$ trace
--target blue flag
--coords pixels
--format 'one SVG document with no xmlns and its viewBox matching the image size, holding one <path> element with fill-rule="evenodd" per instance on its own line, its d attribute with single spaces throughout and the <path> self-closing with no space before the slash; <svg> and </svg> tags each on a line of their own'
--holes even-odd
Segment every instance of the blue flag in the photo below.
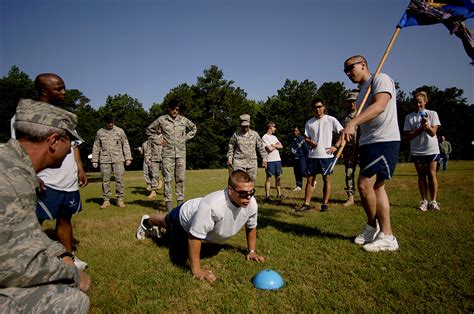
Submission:
<svg viewBox="0 0 474 314">
<path fill-rule="evenodd" d="M 449 30 L 451 34 L 454 34 L 461 39 L 465 50 L 468 55 L 474 63 L 474 44 L 471 33 L 464 23 L 465 19 L 474 18 L 474 3 L 470 0 L 452 0 L 438 1 L 411 0 L 406 11 L 400 20 L 397 27 L 402 28 L 412 26 L 425 25 L 429 25 L 441 23 L 445 25 Z"/>
</svg>

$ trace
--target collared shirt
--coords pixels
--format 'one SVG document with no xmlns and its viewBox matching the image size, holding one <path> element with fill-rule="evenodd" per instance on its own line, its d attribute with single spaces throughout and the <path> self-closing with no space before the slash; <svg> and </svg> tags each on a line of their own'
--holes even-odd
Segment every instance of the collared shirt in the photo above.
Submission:
<svg viewBox="0 0 474 314">
<path fill-rule="evenodd" d="M 126 135 L 123 129 L 114 125 L 112 129 L 101 128 L 97 132 L 95 141 L 93 146 L 92 157 L 91 162 L 108 163 L 112 163 L 123 162 L 126 160 L 132 160 L 131 152 L 128 140 Z"/>
</svg>

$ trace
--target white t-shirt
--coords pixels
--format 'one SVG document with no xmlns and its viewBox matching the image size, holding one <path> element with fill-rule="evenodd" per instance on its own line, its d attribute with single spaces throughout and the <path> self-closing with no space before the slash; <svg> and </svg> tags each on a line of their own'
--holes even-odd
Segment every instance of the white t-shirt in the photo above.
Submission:
<svg viewBox="0 0 474 314">
<path fill-rule="evenodd" d="M 44 183 L 46 187 L 49 187 L 57 190 L 69 192 L 78 191 L 79 189 L 78 180 L 77 165 L 75 161 L 73 147 L 71 147 L 71 151 L 65 158 L 60 168 L 53 169 L 49 168 L 40 171 L 37 175 Z M 14 115 L 11 120 L 11 138 L 16 138 L 15 129 L 14 131 L 13 125 L 16 115 Z M 82 142 L 77 141 L 79 145 Z"/>
<path fill-rule="evenodd" d="M 264 134 L 266 135 L 263 135 L 262 140 L 264 142 L 264 146 L 266 147 L 279 142 L 278 138 L 276 136 L 268 134 Z M 268 162 L 281 161 L 281 158 L 278 149 L 275 149 L 269 153 L 267 150 L 268 156 Z"/>
<path fill-rule="evenodd" d="M 253 196 L 248 207 L 237 207 L 232 204 L 227 194 L 227 189 L 224 190 L 213 192 L 202 198 L 191 199 L 183 204 L 181 208 L 179 217 L 181 225 L 185 231 L 197 238 L 215 243 L 221 243 L 236 235 L 245 224 L 247 228 L 254 229 L 257 225 L 258 204 Z"/>
<path fill-rule="evenodd" d="M 423 131 L 423 132 L 414 138 L 410 142 L 410 151 L 412 155 L 431 155 L 440 153 L 439 148 L 438 141 L 436 135 L 432 137 L 427 132 Z M 421 126 L 421 122 L 422 118 L 418 111 L 408 114 L 405 118 L 404 127 L 404 131 L 413 131 L 417 129 Z M 428 123 L 433 126 L 440 126 L 441 124 L 438 115 L 435 111 L 429 110 L 423 110 L 427 113 Z"/>
<path fill-rule="evenodd" d="M 360 134 L 359 145 L 363 145 L 380 142 L 400 141 L 400 135 L 397 117 L 396 92 L 395 85 L 392 79 L 387 75 L 381 72 L 375 79 L 373 83 L 371 92 L 362 111 L 366 110 L 374 101 L 374 95 L 383 92 L 389 93 L 391 97 L 384 112 L 381 113 L 373 119 L 360 125 Z M 356 102 L 357 106 L 359 106 L 373 77 L 368 80 L 360 85 L 359 84 L 360 92 Z"/>
<path fill-rule="evenodd" d="M 326 114 L 318 120 L 314 117 L 308 120 L 305 125 L 305 136 L 310 138 L 317 143 L 317 147 L 313 149 L 309 148 L 309 158 L 332 158 L 334 154 L 327 154 L 326 149 L 332 146 L 333 133 L 340 133 L 343 128 L 339 121 L 335 118 Z"/>
</svg>

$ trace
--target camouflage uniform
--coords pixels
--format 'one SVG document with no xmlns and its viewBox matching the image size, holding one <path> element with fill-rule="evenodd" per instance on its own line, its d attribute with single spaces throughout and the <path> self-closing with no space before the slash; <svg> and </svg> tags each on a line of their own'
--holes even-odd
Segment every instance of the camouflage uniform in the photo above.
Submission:
<svg viewBox="0 0 474 314">
<path fill-rule="evenodd" d="M 95 163 L 99 162 L 103 181 L 102 185 L 103 191 L 103 197 L 104 201 L 108 201 L 111 196 L 110 183 L 112 172 L 114 173 L 116 182 L 116 191 L 117 199 L 123 200 L 124 196 L 124 183 L 123 179 L 125 171 L 124 162 L 126 160 L 132 160 L 130 148 L 128 140 L 124 130 L 114 125 L 112 129 L 101 128 L 97 131 L 96 138 L 94 143 L 91 162 Z"/>
<path fill-rule="evenodd" d="M 188 119 L 180 115 L 173 119 L 168 115 L 163 115 L 154 121 L 146 130 L 147 136 L 151 137 L 161 133 L 164 139 L 167 143 L 162 147 L 162 159 L 164 183 L 164 202 L 168 204 L 172 202 L 172 182 L 174 177 L 175 181 L 176 197 L 177 202 L 180 203 L 184 201 L 184 185 L 186 165 L 186 142 L 194 137 L 197 131 L 196 125 Z"/>
<path fill-rule="evenodd" d="M 160 176 L 162 161 L 162 152 L 163 146 L 160 144 L 163 139 L 162 134 L 155 134 L 150 136 L 148 140 L 148 148 L 145 154 L 145 157 L 149 164 L 151 175 L 151 189 L 155 192 L 158 188 L 158 184 L 160 180 Z"/>
<path fill-rule="evenodd" d="M 66 264 L 60 260 L 59 256 L 67 250 L 59 242 L 53 241 L 42 231 L 35 212 L 38 183 L 31 159 L 17 140 L 11 139 L 8 143 L 0 145 L 0 309 L 2 313 L 34 312 L 43 313 L 58 312 L 87 313 L 89 306 L 89 297 L 79 289 L 80 281 L 80 271 L 76 267 Z M 25 111 L 20 115 L 23 99 L 19 105 L 17 111 L 16 121 L 26 121 L 40 124 L 45 120 L 49 120 L 49 125 L 65 129 L 61 124 L 68 123 L 66 119 L 58 118 L 57 112 L 66 115 L 64 110 L 37 101 L 27 110 L 38 110 L 41 114 L 35 113 L 27 120 L 22 120 L 25 115 L 32 111 Z M 66 113 L 74 117 L 71 119 L 74 129 L 78 121 L 74 114 Z"/>
<path fill-rule="evenodd" d="M 141 154 L 142 152 L 144 158 L 143 163 L 143 173 L 145 181 L 147 184 L 147 185 L 151 186 L 151 174 L 152 176 L 151 166 L 149 166 L 147 158 L 147 154 L 149 153 L 149 145 L 148 141 L 144 141 L 141 147 Z"/>
<path fill-rule="evenodd" d="M 228 148 L 227 159 L 232 162 L 232 170 L 245 170 L 252 178 L 256 182 L 258 167 L 257 154 L 257 150 L 263 160 L 267 160 L 267 154 L 263 142 L 258 133 L 252 130 L 245 134 L 240 130 L 238 130 L 231 137 Z"/>
<path fill-rule="evenodd" d="M 343 150 L 343 154 L 345 169 L 345 177 L 346 187 L 345 189 L 348 197 L 353 196 L 355 191 L 355 170 L 358 163 L 358 152 L 357 150 L 358 146 L 355 138 L 357 138 L 357 134 L 355 134 L 354 138 L 351 142 L 347 142 Z M 346 125 L 355 117 L 355 112 L 347 114 L 344 120 L 344 125 Z"/>
</svg>

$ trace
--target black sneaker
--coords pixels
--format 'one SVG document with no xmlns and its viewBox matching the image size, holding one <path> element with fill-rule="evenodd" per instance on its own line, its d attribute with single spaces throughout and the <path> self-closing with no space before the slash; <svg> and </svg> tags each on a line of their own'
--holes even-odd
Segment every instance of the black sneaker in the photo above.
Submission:
<svg viewBox="0 0 474 314">
<path fill-rule="evenodd" d="M 286 199 L 286 197 L 282 194 L 281 194 L 277 196 L 277 199 L 282 200 Z"/>
<path fill-rule="evenodd" d="M 269 196 L 268 196 L 264 198 L 263 201 L 269 203 L 273 201 L 271 197 Z"/>
<path fill-rule="evenodd" d="M 295 210 L 298 212 L 302 212 L 309 211 L 310 209 L 310 205 L 304 204 L 299 208 Z"/>
<path fill-rule="evenodd" d="M 324 204 L 321 205 L 321 209 L 320 211 L 322 212 L 329 211 L 329 209 L 328 205 L 324 203 Z"/>
</svg>

